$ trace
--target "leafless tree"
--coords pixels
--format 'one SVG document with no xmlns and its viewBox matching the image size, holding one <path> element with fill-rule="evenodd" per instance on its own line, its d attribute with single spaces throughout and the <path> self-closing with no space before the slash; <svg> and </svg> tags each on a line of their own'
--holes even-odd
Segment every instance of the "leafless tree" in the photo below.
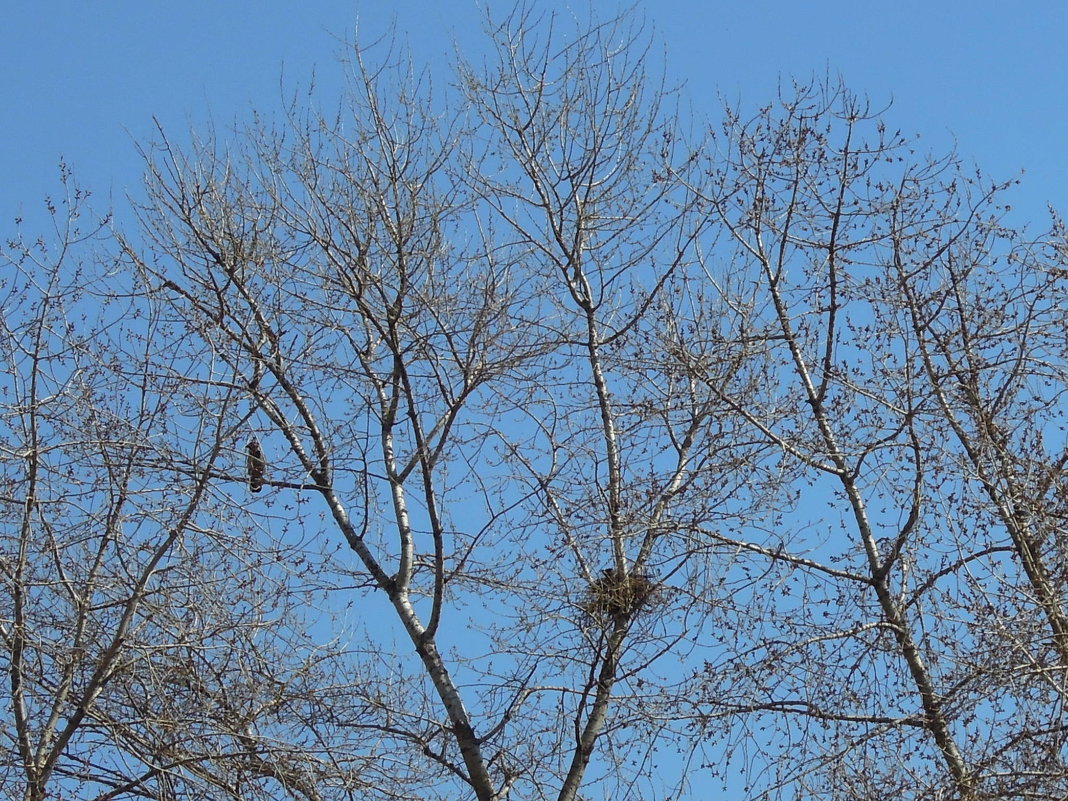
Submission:
<svg viewBox="0 0 1068 801">
<path fill-rule="evenodd" d="M 714 579 L 718 551 L 694 540 L 696 522 L 736 518 L 745 504 L 737 490 L 747 444 L 723 441 L 725 405 L 692 375 L 652 350 L 671 306 L 663 290 L 670 277 L 694 263 L 706 218 L 698 209 L 696 151 L 680 129 L 674 95 L 646 74 L 646 33 L 626 17 L 575 29 L 519 11 L 490 29 L 496 59 L 488 66 L 460 65 L 463 102 L 450 105 L 430 92 L 429 79 L 393 52 L 355 53 L 348 103 L 335 119 L 292 109 L 282 131 L 258 129 L 241 146 L 207 141 L 185 152 L 163 140 L 153 155 L 143 227 L 153 243 L 125 249 L 140 275 L 243 384 L 255 411 L 250 421 L 271 463 L 264 492 L 330 518 L 317 536 L 345 541 L 352 556 L 334 556 L 356 575 L 363 609 L 388 610 L 408 644 L 389 654 L 404 670 L 405 694 L 380 710 L 388 724 L 372 734 L 440 775 L 424 792 L 454 796 L 456 779 L 482 801 L 509 796 L 572 799 L 600 784 L 610 796 L 637 797 L 643 782 L 663 782 L 651 766 L 659 732 L 674 739 L 683 725 L 665 713 L 687 693 L 680 674 L 663 681 L 656 666 L 667 654 L 683 659 L 703 628 L 695 608 Z M 364 653 L 388 649 L 393 630 L 382 623 Z M 708 362 L 730 371 L 733 343 Z"/>
<path fill-rule="evenodd" d="M 709 670 L 710 716 L 736 719 L 735 744 L 764 739 L 776 762 L 748 765 L 756 797 L 1053 798 L 1068 792 L 1064 750 L 1063 572 L 1057 552 L 1061 514 L 1064 325 L 1056 301 L 1062 285 L 1063 237 L 1057 229 L 1036 244 L 1006 225 L 999 198 L 1005 187 L 965 173 L 954 159 L 926 159 L 862 100 L 834 85 L 802 86 L 748 119 L 729 111 L 710 168 L 713 188 L 704 195 L 728 236 L 713 255 L 727 270 L 710 267 L 709 281 L 719 286 L 729 276 L 745 294 L 723 297 L 749 315 L 748 328 L 767 333 L 768 348 L 750 367 L 766 377 L 758 392 L 713 378 L 708 381 L 756 436 L 777 447 L 784 495 L 806 496 L 765 536 L 710 535 L 746 551 L 776 579 L 738 612 L 760 620 L 758 634 Z"/>
<path fill-rule="evenodd" d="M 304 558 L 297 543 L 274 539 L 270 548 L 219 478 L 235 476 L 240 460 L 234 406 L 248 400 L 233 379 L 194 383 L 189 335 L 169 324 L 132 283 L 119 279 L 97 250 L 101 223 L 88 222 L 87 197 L 64 170 L 65 196 L 48 204 L 55 226 L 53 241 L 12 239 L 5 250 L 3 301 L 2 510 L 0 623 L 5 667 L 4 747 L 0 781 L 12 797 L 35 801 L 56 795 L 83 798 L 285 797 L 320 798 L 325 787 L 359 789 L 374 772 L 323 749 L 313 738 L 346 723 L 346 715 L 321 714 L 338 693 L 354 715 L 360 708 L 350 680 L 332 673 L 344 649 L 328 653 L 304 633 L 291 586 L 307 568 L 278 561 Z"/>
<path fill-rule="evenodd" d="M 635 799 L 705 794 L 710 773 L 748 799 L 979 799 L 1068 797 L 1065 749 L 1064 378 L 1067 335 L 1060 308 L 1068 251 L 1059 221 L 1039 237 L 1008 226 L 1002 186 L 922 153 L 864 101 L 834 84 L 799 85 L 750 116 L 730 107 L 709 134 L 653 66 L 652 37 L 636 15 L 568 22 L 521 6 L 488 25 L 488 56 L 458 60 L 454 83 L 435 83 L 390 41 L 352 50 L 347 94 L 335 114 L 308 109 L 298 97 L 275 123 L 261 116 L 231 137 L 207 131 L 182 146 L 166 131 L 144 150 L 149 171 L 138 225 L 114 233 L 119 253 L 76 270 L 67 251 L 86 235 L 61 229 L 59 253 L 14 241 L 4 304 L 11 381 L 4 400 L 3 634 L 10 676 L 3 780 L 34 801 L 81 783 L 102 798 Z"/>
</svg>

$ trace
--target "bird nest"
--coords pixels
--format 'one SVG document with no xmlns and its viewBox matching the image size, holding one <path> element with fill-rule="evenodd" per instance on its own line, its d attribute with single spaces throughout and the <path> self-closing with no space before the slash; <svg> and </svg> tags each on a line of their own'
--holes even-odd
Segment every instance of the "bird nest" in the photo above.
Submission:
<svg viewBox="0 0 1068 801">
<path fill-rule="evenodd" d="M 587 593 L 581 605 L 582 610 L 596 620 L 628 620 L 637 616 L 640 611 L 655 601 L 660 593 L 660 587 L 646 575 L 639 572 L 625 573 L 612 569 L 604 569 L 601 576 L 593 580 L 587 589 Z"/>
</svg>

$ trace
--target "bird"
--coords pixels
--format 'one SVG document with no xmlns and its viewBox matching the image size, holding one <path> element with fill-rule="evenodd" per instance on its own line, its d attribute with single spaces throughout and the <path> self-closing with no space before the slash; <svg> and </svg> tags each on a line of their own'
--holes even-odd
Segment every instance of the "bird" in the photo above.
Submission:
<svg viewBox="0 0 1068 801">
<path fill-rule="evenodd" d="M 246 462 L 249 491 L 256 493 L 261 491 L 264 483 L 266 468 L 266 463 L 262 449 L 257 439 L 253 436 L 248 442 L 246 450 L 247 455 Z"/>
</svg>

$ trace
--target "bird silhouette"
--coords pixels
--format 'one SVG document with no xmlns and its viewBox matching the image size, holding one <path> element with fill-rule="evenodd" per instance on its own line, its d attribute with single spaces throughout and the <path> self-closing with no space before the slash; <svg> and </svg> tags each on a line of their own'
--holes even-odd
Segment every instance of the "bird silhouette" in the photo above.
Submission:
<svg viewBox="0 0 1068 801">
<path fill-rule="evenodd" d="M 256 493 L 261 491 L 264 483 L 266 471 L 266 463 L 262 449 L 257 439 L 253 437 L 248 442 L 246 451 L 247 453 L 246 462 L 249 491 Z"/>
</svg>

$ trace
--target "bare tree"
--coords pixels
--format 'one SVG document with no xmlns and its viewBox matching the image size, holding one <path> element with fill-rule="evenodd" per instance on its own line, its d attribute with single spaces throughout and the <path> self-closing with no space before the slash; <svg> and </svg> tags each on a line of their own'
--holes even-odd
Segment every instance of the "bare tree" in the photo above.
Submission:
<svg viewBox="0 0 1068 801">
<path fill-rule="evenodd" d="M 692 375 L 650 351 L 670 307 L 663 288 L 674 275 L 693 263 L 705 218 L 697 209 L 695 152 L 680 131 L 673 96 L 645 73 L 647 35 L 626 17 L 572 30 L 518 11 L 490 29 L 497 60 L 486 68 L 461 65 L 462 114 L 430 92 L 429 80 L 391 50 L 369 67 L 367 52 L 356 51 L 347 106 L 333 119 L 292 109 L 282 132 L 260 129 L 226 151 L 209 140 L 186 154 L 164 140 L 153 157 L 143 228 L 154 244 L 125 250 L 145 280 L 243 384 L 255 411 L 251 423 L 271 463 L 264 492 L 330 516 L 318 536 L 346 542 L 366 609 L 388 609 L 409 643 L 390 657 L 405 666 L 403 697 L 382 703 L 382 726 L 356 747 L 369 749 L 385 738 L 440 777 L 422 791 L 454 795 L 456 779 L 483 801 L 508 796 L 578 799 L 580 788 L 603 785 L 605 794 L 637 796 L 642 782 L 663 783 L 651 766 L 657 731 L 674 740 L 682 725 L 666 714 L 687 693 L 679 675 L 663 681 L 655 666 L 665 655 L 686 656 L 703 626 L 693 609 L 714 577 L 718 552 L 694 540 L 695 522 L 732 518 L 749 502 L 723 496 L 749 451 L 722 443 L 724 405 Z M 388 649 L 392 630 L 380 623 L 364 653 Z M 714 359 L 729 371 L 733 344 Z"/>
<path fill-rule="evenodd" d="M 3 780 L 34 801 L 82 782 L 98 798 L 632 799 L 688 796 L 711 772 L 753 799 L 979 799 L 1068 797 L 1065 738 L 1064 397 L 1065 328 L 1059 306 L 1068 249 L 1059 221 L 1038 238 L 1008 226 L 999 186 L 947 159 L 927 158 L 864 101 L 836 85 L 800 85 L 748 118 L 730 107 L 708 137 L 654 67 L 653 38 L 635 15 L 566 22 L 521 6 L 488 25 L 488 57 L 458 61 L 455 84 L 440 88 L 391 42 L 353 50 L 345 99 L 331 115 L 293 102 L 276 124 L 259 117 L 235 135 L 146 144 L 146 194 L 135 231 L 116 232 L 117 261 L 74 270 L 68 252 L 84 235 L 61 229 L 57 254 L 15 241 L 4 309 L 11 380 L 4 401 L 3 633 L 10 688 Z"/>
<path fill-rule="evenodd" d="M 278 563 L 302 555 L 302 548 L 278 540 L 253 542 L 257 529 L 217 482 L 236 475 L 235 420 L 248 419 L 246 396 L 232 375 L 190 385 L 196 351 L 183 347 L 192 340 L 166 321 L 132 284 L 99 267 L 99 223 L 87 223 L 87 197 L 63 171 L 65 197 L 50 205 L 56 245 L 14 238 L 5 251 L 2 341 L 4 346 L 2 591 L 0 622 L 6 679 L 2 784 L 26 801 L 77 791 L 77 798 L 182 798 L 195 787 L 198 797 L 320 798 L 323 786 L 359 788 L 374 775 L 308 740 L 312 721 L 316 738 L 340 724 L 316 713 L 341 691 L 355 714 L 351 678 L 331 688 L 332 670 L 343 653 L 326 653 L 302 631 L 292 585 L 306 569 Z"/>
<path fill-rule="evenodd" d="M 1061 256 L 1055 244 L 1025 246 L 1022 235 L 1001 223 L 1000 186 L 964 174 L 954 159 L 926 160 L 862 100 L 835 86 L 801 86 L 749 119 L 728 112 L 711 172 L 714 186 L 705 196 L 728 237 L 715 255 L 746 293 L 729 301 L 747 310 L 750 327 L 768 333 L 769 347 L 749 369 L 764 373 L 763 387 L 708 380 L 756 436 L 777 447 L 783 494 L 820 499 L 795 506 L 769 537 L 711 535 L 765 562 L 781 598 L 752 597 L 740 613 L 760 618 L 759 634 L 739 652 L 725 652 L 708 678 L 711 715 L 737 716 L 736 743 L 749 742 L 757 719 L 778 767 L 749 765 L 757 797 L 1060 798 L 1068 789 L 1063 753 L 1063 575 L 1041 548 L 1053 549 L 1062 442 L 1052 446 L 1061 416 L 1063 325 L 1054 311 Z"/>
</svg>

